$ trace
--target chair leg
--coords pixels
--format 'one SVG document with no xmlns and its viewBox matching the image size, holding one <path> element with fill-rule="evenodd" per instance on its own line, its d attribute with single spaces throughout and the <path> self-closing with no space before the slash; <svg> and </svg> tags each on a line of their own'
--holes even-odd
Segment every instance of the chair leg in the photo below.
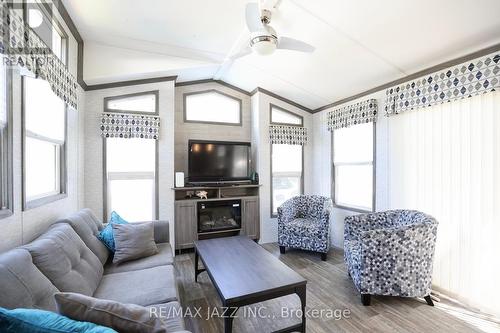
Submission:
<svg viewBox="0 0 500 333">
<path fill-rule="evenodd" d="M 429 306 L 434 306 L 433 300 L 432 299 L 430 295 L 425 296 L 424 298 L 426 302 Z"/>
<path fill-rule="evenodd" d="M 281 255 L 282 254 L 285 254 L 286 249 L 285 246 L 279 246 L 280 250 Z"/>
<path fill-rule="evenodd" d="M 326 261 L 327 259 L 327 253 L 321 253 L 321 259 L 322 261 Z"/>
<path fill-rule="evenodd" d="M 364 306 L 369 306 L 371 301 L 371 295 L 369 294 L 361 294 L 361 301 Z"/>
</svg>

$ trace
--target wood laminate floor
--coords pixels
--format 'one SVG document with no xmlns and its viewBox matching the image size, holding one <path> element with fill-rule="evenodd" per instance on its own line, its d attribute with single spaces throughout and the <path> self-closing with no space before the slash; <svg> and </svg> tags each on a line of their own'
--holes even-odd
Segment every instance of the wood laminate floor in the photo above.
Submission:
<svg viewBox="0 0 500 333">
<path fill-rule="evenodd" d="M 305 251 L 290 250 L 284 255 L 280 255 L 276 244 L 266 244 L 262 246 L 308 280 L 307 289 L 307 307 L 308 311 L 307 332 L 313 333 L 334 332 L 480 332 L 496 333 L 500 331 L 500 325 L 465 309 L 450 301 L 442 300 L 433 307 L 427 306 L 423 300 L 392 297 L 372 297 L 372 306 L 365 307 L 361 305 L 359 295 L 347 274 L 341 251 L 331 249 L 327 262 L 322 262 L 319 256 Z M 184 309 L 195 316 L 186 316 L 186 328 L 194 333 L 212 333 L 223 332 L 223 320 L 217 315 L 222 313 L 219 297 L 206 272 L 199 274 L 198 283 L 194 283 L 194 253 L 176 255 L 176 271 L 180 292 L 180 298 Z M 233 332 L 271 332 L 298 322 L 296 310 L 300 309 L 298 296 L 291 295 L 240 309 L 234 322 Z M 209 313 L 215 315 L 206 320 Z"/>
</svg>

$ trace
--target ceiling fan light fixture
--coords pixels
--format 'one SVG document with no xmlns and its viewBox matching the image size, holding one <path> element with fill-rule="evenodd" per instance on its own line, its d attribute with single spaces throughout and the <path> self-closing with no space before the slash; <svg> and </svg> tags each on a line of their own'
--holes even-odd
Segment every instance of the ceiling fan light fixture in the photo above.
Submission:
<svg viewBox="0 0 500 333">
<path fill-rule="evenodd" d="M 269 55 L 273 53 L 276 49 L 277 47 L 277 38 L 274 36 L 268 35 L 266 36 L 258 36 L 251 39 L 250 44 L 251 49 L 256 53 L 260 55 Z"/>
</svg>

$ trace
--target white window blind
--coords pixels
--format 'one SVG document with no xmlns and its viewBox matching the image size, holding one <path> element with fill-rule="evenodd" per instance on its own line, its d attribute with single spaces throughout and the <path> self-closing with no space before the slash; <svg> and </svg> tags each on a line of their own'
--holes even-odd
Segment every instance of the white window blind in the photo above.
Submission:
<svg viewBox="0 0 500 333">
<path fill-rule="evenodd" d="M 500 92 L 492 92 L 420 110 L 409 111 L 390 118 L 389 126 L 390 208 L 416 209 L 432 215 L 439 221 L 433 279 L 433 284 L 484 312 L 500 315 L 500 290 L 497 286 L 500 274 L 500 190 Z"/>
</svg>

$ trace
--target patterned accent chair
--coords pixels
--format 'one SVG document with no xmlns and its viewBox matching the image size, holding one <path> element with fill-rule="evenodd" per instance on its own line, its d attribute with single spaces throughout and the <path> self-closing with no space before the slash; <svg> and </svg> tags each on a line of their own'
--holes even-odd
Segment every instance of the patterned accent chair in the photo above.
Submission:
<svg viewBox="0 0 500 333">
<path fill-rule="evenodd" d="M 278 243 L 280 248 L 280 252 L 284 255 L 286 247 L 302 249 L 321 253 L 321 260 L 326 261 L 328 252 L 330 247 L 330 224 L 329 220 L 332 204 L 330 198 L 316 195 L 301 195 L 289 199 L 278 208 Z"/>
<path fill-rule="evenodd" d="M 344 259 L 348 268 L 348 272 L 361 295 L 362 305 L 370 305 L 370 295 L 381 295 L 411 297 L 424 297 L 428 305 L 434 305 L 430 296 L 434 252 L 435 246 L 438 222 L 432 217 L 421 212 L 408 210 L 394 210 L 385 212 L 345 217 L 344 242 Z"/>
</svg>

